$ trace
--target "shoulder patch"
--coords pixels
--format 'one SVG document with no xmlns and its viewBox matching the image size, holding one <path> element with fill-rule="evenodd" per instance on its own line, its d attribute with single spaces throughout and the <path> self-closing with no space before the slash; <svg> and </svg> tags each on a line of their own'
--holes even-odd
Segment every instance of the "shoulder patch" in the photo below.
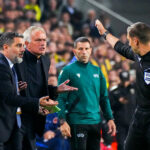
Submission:
<svg viewBox="0 0 150 150">
<path fill-rule="evenodd" d="M 144 80 L 147 85 L 149 85 L 150 83 L 150 67 L 148 70 L 147 68 L 144 72 Z"/>
</svg>

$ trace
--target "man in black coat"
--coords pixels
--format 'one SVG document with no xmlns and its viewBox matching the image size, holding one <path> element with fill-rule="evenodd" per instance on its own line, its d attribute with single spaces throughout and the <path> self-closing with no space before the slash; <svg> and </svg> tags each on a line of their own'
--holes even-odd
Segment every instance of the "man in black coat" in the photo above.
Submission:
<svg viewBox="0 0 150 150">
<path fill-rule="evenodd" d="M 26 49 L 24 53 L 23 60 L 23 62 L 17 66 L 16 66 L 18 77 L 19 75 L 19 80 L 27 82 L 27 87 L 22 93 L 21 91 L 21 95 L 26 96 L 35 97 L 40 97 L 45 95 L 49 95 L 50 97 L 54 97 L 60 92 L 76 90 L 77 89 L 66 85 L 69 81 L 64 82 L 64 83 L 57 88 L 52 86 L 48 85 L 48 74 L 50 63 L 50 59 L 45 56 L 44 56 L 46 48 L 46 34 L 43 28 L 34 26 L 30 26 L 24 33 L 24 37 Z M 40 136 L 42 136 L 44 130 L 45 124 L 45 120 L 46 120 L 45 116 L 40 115 L 30 114 L 30 115 L 25 112 L 23 108 L 22 109 L 22 126 L 18 131 L 16 142 L 16 150 L 35 150 L 35 141 L 36 133 Z"/>
<path fill-rule="evenodd" d="M 52 104 L 48 100 L 47 102 L 48 96 L 40 98 L 32 98 L 19 96 L 19 92 L 17 86 L 17 76 L 15 73 L 14 67 L 13 67 L 15 63 L 21 63 L 22 61 L 23 54 L 24 50 L 24 45 L 23 36 L 16 33 L 10 32 L 6 33 L 4 33 L 0 38 L 0 150 L 11 150 L 14 148 L 9 144 L 12 143 L 12 137 L 14 133 L 17 128 L 18 122 L 16 111 L 17 111 L 17 107 L 22 107 L 26 112 L 31 113 L 38 113 L 39 109 L 39 104 L 43 106 Z M 20 124 L 21 126 L 21 120 L 20 122 L 19 120 Z"/>
</svg>

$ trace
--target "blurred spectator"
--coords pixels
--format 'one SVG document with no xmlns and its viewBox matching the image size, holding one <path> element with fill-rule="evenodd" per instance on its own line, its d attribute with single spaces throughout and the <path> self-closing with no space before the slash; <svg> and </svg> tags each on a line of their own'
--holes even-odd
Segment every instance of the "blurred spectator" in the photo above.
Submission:
<svg viewBox="0 0 150 150">
<path fill-rule="evenodd" d="M 35 19 L 38 21 L 40 21 L 41 17 L 41 10 L 38 4 L 37 5 L 37 0 L 29 0 L 29 3 L 25 5 L 24 9 L 27 10 L 31 10 L 35 11 L 36 14 Z"/>
<path fill-rule="evenodd" d="M 25 14 L 24 17 L 29 20 L 33 22 L 33 21 L 36 22 L 36 12 L 33 10 L 25 10 Z"/>
<path fill-rule="evenodd" d="M 118 75 L 117 71 L 112 69 L 113 70 L 110 70 L 108 75 L 109 83 L 109 91 L 112 91 L 113 89 L 117 88 L 120 83 L 120 79 Z"/>
<path fill-rule="evenodd" d="M 74 38 L 75 38 L 80 35 L 80 31 L 82 27 L 82 23 L 83 15 L 81 11 L 77 10 L 78 9 L 74 6 L 74 2 L 76 1 L 72 0 L 67 0 L 66 3 L 62 8 L 61 13 L 65 12 L 69 13 L 72 25 L 73 25 L 74 31 L 74 36 L 73 34 Z"/>
<path fill-rule="evenodd" d="M 94 9 L 90 9 L 89 11 L 88 9 L 87 19 L 86 17 L 85 23 L 87 23 L 89 25 L 90 29 L 90 36 L 95 37 L 99 37 L 99 34 L 97 28 L 95 26 L 95 20 L 97 16 L 96 15 L 96 11 Z"/>
<path fill-rule="evenodd" d="M 4 19 L 0 19 L 0 34 L 4 32 L 5 30 L 5 20 Z"/>
<path fill-rule="evenodd" d="M 135 110 L 136 105 L 135 94 L 135 86 L 133 83 L 131 84 L 129 79 L 130 79 L 128 71 L 121 71 L 119 75 L 121 83 L 118 85 L 117 81 L 116 83 L 117 84 L 110 88 L 109 92 L 109 96 L 111 104 L 117 129 L 117 136 L 116 134 L 118 145 L 118 150 L 124 150 L 124 142 L 126 138 L 128 131 L 131 119 L 132 119 L 132 116 Z M 111 79 L 113 78 L 110 76 L 108 77 L 111 77 L 110 82 L 112 82 Z M 117 72 L 116 75 L 114 76 L 117 76 Z"/>
<path fill-rule="evenodd" d="M 0 13 L 2 13 L 4 9 L 4 0 L 0 0 Z"/>
<path fill-rule="evenodd" d="M 20 33 L 24 33 L 24 32 L 31 24 L 31 22 L 30 21 L 23 18 L 22 19 L 18 19 L 16 22 L 16 26 L 15 26 L 17 31 Z"/>
<path fill-rule="evenodd" d="M 59 54 L 61 53 L 61 51 L 65 50 L 64 49 L 64 44 L 65 40 L 64 39 L 64 35 L 60 34 L 62 35 L 59 35 L 58 40 L 59 42 L 57 44 L 57 54 Z M 62 41 L 59 40 L 62 39 Z M 59 53 L 59 52 L 60 52 L 60 53 Z"/>
<path fill-rule="evenodd" d="M 51 30 L 53 30 L 58 27 L 58 18 L 56 14 L 55 13 L 51 13 L 49 19 L 51 23 Z"/>
<path fill-rule="evenodd" d="M 55 42 L 57 43 L 58 39 L 58 33 L 57 33 L 53 31 L 51 33 L 50 31 L 49 39 L 50 37 L 50 41 Z"/>
<path fill-rule="evenodd" d="M 129 62 L 131 62 L 129 60 L 125 60 L 121 62 L 121 66 L 122 70 L 127 71 L 129 72 L 130 70 L 130 66 Z"/>
<path fill-rule="evenodd" d="M 5 32 L 10 32 L 15 31 L 15 25 L 14 21 L 9 20 L 5 22 Z"/>
<path fill-rule="evenodd" d="M 101 43 L 100 46 L 97 47 L 94 51 L 94 55 L 100 68 L 101 68 L 102 72 L 104 75 L 106 79 L 107 84 L 107 88 L 109 84 L 108 79 L 108 75 L 109 69 L 110 71 L 112 67 L 110 63 L 109 59 L 106 58 L 107 49 L 107 45 L 106 47 L 105 43 Z"/>
<path fill-rule="evenodd" d="M 100 17 L 102 21 L 105 28 L 111 33 L 113 33 L 113 30 L 111 26 L 111 20 L 108 15 L 104 14 L 100 15 Z"/>
<path fill-rule="evenodd" d="M 50 18 L 50 17 L 52 13 L 56 14 L 57 18 L 58 16 L 58 4 L 57 0 L 45 0 L 47 1 L 43 3 L 46 3 L 44 5 L 44 9 L 41 20 L 44 21 Z"/>
<path fill-rule="evenodd" d="M 86 37 L 90 36 L 90 28 L 89 24 L 85 23 L 82 25 L 82 33 L 81 34 L 82 36 L 86 36 Z"/>
<path fill-rule="evenodd" d="M 51 24 L 50 20 L 46 19 L 48 20 L 46 20 L 42 22 L 42 26 L 46 32 L 47 35 L 51 34 L 50 33 L 51 28 Z"/>
<path fill-rule="evenodd" d="M 118 70 L 120 72 L 122 66 L 121 65 L 122 60 L 121 55 L 120 56 L 117 52 L 114 57 L 115 62 L 114 69 Z"/>
<path fill-rule="evenodd" d="M 52 41 L 53 42 L 49 42 L 47 46 L 46 53 L 52 55 L 50 54 L 55 54 L 57 50 L 57 48 L 56 43 Z"/>
<path fill-rule="evenodd" d="M 6 8 L 8 9 L 5 9 L 4 14 L 4 18 L 7 20 L 14 21 L 16 18 L 16 11 L 10 8 Z"/>
<path fill-rule="evenodd" d="M 59 122 L 58 118 L 57 113 L 53 113 L 55 114 L 49 114 L 46 118 L 45 132 L 43 136 L 43 138 L 41 138 L 37 137 L 37 146 L 38 146 L 37 150 L 70 150 L 70 147 L 68 139 L 66 139 L 62 136 L 60 131 L 59 128 Z"/>
<path fill-rule="evenodd" d="M 122 33 L 120 36 L 120 41 L 125 44 L 128 42 L 127 37 L 127 33 Z"/>
<path fill-rule="evenodd" d="M 60 26 L 64 26 L 64 24 L 67 28 L 69 34 L 72 35 L 73 35 L 73 27 L 70 22 L 70 16 L 68 12 L 63 12 L 61 15 L 61 19 L 59 23 Z"/>
<path fill-rule="evenodd" d="M 25 1 L 27 0 L 17 0 L 18 6 L 23 9 L 25 6 Z"/>
<path fill-rule="evenodd" d="M 65 49 L 69 51 L 70 52 L 72 52 L 73 48 L 73 43 L 71 41 L 71 43 L 67 41 L 66 41 L 65 45 Z"/>
<path fill-rule="evenodd" d="M 112 67 L 114 67 L 115 63 L 115 57 L 116 53 L 110 46 L 107 51 L 106 56 L 109 60 Z"/>
<path fill-rule="evenodd" d="M 17 1 L 15 0 L 10 0 L 9 2 L 8 0 L 7 6 L 6 4 L 7 8 L 13 9 L 11 10 L 16 10 L 18 8 L 16 7 L 20 5 L 17 5 Z"/>
</svg>

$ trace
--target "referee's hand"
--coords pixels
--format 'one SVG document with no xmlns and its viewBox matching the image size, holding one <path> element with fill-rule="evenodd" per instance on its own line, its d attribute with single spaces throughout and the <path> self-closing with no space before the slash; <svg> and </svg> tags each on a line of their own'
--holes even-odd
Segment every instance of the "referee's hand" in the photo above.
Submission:
<svg viewBox="0 0 150 150">
<path fill-rule="evenodd" d="M 63 136 L 67 137 L 71 137 L 71 132 L 69 124 L 65 121 L 60 127 L 60 130 Z"/>
<path fill-rule="evenodd" d="M 112 135 L 110 136 L 115 136 L 116 132 L 116 126 L 113 120 L 109 120 L 107 124 L 108 124 L 108 129 L 109 127 L 108 133 Z"/>
</svg>

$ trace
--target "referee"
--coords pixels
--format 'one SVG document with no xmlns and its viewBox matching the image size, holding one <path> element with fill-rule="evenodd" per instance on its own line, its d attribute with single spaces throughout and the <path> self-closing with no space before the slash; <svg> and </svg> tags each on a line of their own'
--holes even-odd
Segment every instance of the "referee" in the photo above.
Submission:
<svg viewBox="0 0 150 150">
<path fill-rule="evenodd" d="M 129 45 L 125 45 L 119 41 L 119 39 L 112 35 L 107 31 L 99 20 L 96 20 L 95 24 L 101 36 L 103 36 L 112 46 L 117 52 L 127 58 L 136 62 L 137 68 L 136 72 L 137 82 L 136 80 L 137 86 L 137 108 L 135 112 L 133 120 L 130 126 L 127 138 L 125 144 L 125 150 L 150 150 L 150 26 L 144 23 L 140 22 L 133 24 L 127 28 L 127 36 L 129 43 Z"/>
</svg>

